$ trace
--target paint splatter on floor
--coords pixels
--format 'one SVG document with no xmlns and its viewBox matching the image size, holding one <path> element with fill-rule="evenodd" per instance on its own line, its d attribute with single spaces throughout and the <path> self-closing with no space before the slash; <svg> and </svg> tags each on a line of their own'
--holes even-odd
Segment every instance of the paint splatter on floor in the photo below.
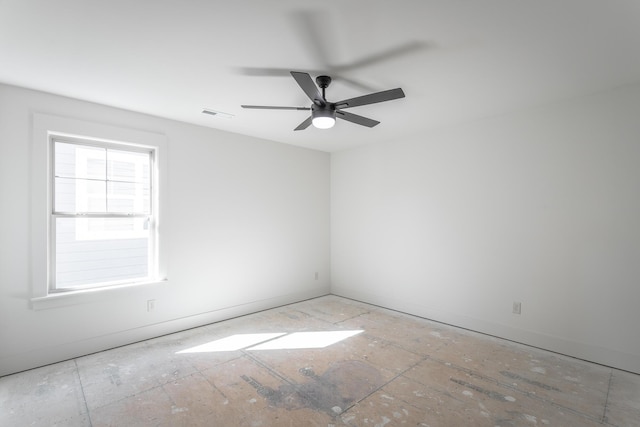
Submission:
<svg viewBox="0 0 640 427">
<path fill-rule="evenodd" d="M 304 368 L 300 370 L 304 376 L 310 378 L 309 382 L 301 384 L 289 383 L 279 386 L 277 390 L 263 385 L 254 378 L 242 375 L 242 379 L 254 387 L 258 394 L 267 399 L 271 406 L 290 410 L 302 408 L 308 408 L 321 411 L 333 416 L 337 415 L 381 386 L 383 382 L 380 373 L 372 366 L 359 361 L 341 361 L 332 364 L 322 375 L 317 375 L 311 368 Z"/>
</svg>

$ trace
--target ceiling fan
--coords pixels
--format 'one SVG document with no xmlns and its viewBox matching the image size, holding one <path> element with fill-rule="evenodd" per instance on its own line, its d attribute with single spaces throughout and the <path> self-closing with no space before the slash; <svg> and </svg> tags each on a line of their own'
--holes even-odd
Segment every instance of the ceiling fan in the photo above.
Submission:
<svg viewBox="0 0 640 427">
<path fill-rule="evenodd" d="M 311 107 L 262 106 L 252 105 L 241 105 L 242 108 L 253 109 L 296 110 L 311 110 L 311 115 L 293 130 L 297 131 L 307 129 L 312 123 L 316 128 L 325 129 L 333 127 L 337 118 L 368 127 L 373 127 L 381 122 L 344 111 L 344 109 L 387 101 L 405 97 L 403 90 L 399 88 L 383 91 L 335 102 L 326 101 L 325 90 L 331 82 L 331 77 L 323 75 L 318 76 L 315 84 L 309 73 L 290 71 L 293 77 L 312 102 Z"/>
</svg>

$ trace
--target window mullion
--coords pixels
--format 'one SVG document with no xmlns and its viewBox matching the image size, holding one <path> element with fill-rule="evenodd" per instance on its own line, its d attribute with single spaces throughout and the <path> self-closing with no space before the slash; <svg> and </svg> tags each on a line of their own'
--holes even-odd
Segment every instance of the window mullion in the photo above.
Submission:
<svg viewBox="0 0 640 427">
<path fill-rule="evenodd" d="M 86 213 L 62 212 L 53 212 L 51 216 L 58 218 L 146 218 L 152 216 L 146 213 L 113 213 L 109 212 L 99 213 L 94 212 Z"/>
<path fill-rule="evenodd" d="M 109 176 L 108 172 L 109 156 L 109 151 L 106 147 L 105 150 L 105 179 L 104 183 L 105 189 L 105 208 L 106 212 L 109 212 L 109 197 L 108 190 L 109 190 L 108 186 Z"/>
</svg>

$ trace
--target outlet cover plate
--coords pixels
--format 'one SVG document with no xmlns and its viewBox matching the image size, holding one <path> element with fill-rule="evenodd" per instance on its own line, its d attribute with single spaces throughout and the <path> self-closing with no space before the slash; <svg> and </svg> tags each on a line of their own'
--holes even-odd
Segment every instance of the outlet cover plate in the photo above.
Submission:
<svg viewBox="0 0 640 427">
<path fill-rule="evenodd" d="M 513 306 L 512 310 L 513 314 L 517 314 L 520 315 L 521 313 L 521 302 L 513 302 Z"/>
</svg>

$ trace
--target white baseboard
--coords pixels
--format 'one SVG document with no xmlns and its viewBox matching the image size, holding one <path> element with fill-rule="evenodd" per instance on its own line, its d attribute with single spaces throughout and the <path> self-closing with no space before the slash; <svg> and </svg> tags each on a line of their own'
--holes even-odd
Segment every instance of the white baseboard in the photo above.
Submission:
<svg viewBox="0 0 640 427">
<path fill-rule="evenodd" d="M 310 292 L 285 295 L 246 303 L 230 307 L 226 307 L 206 312 L 131 329 L 112 333 L 75 342 L 62 344 L 57 346 L 37 349 L 28 352 L 11 355 L 0 360 L 0 376 L 7 375 L 26 370 L 71 359 L 85 355 L 185 330 L 289 304 L 330 294 L 325 288 Z"/>
</svg>

